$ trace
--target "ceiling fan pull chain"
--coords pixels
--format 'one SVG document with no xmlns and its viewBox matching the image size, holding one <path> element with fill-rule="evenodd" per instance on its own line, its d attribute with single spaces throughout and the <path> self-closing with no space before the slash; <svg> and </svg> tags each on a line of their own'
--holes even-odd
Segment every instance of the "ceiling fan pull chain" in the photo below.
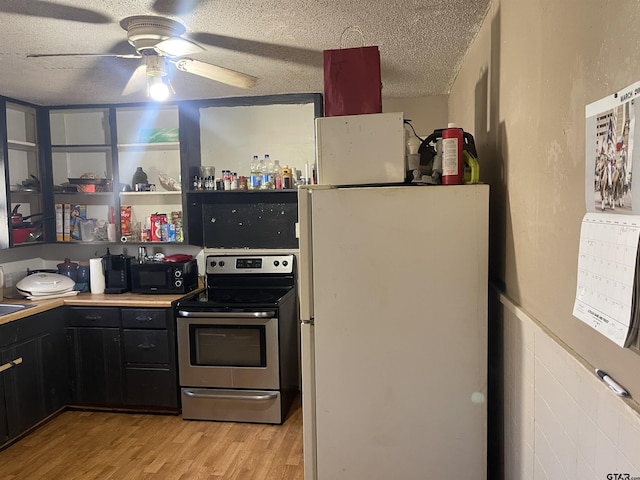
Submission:
<svg viewBox="0 0 640 480">
<path fill-rule="evenodd" d="M 361 41 L 361 43 L 360 47 L 364 47 L 365 45 L 364 34 L 363 36 L 362 30 L 357 26 L 353 25 L 344 29 L 341 36 L 340 43 L 340 49 L 341 49 L 345 48 L 344 44 L 345 36 L 350 33 L 360 34 L 359 35 L 359 37 Z"/>
</svg>

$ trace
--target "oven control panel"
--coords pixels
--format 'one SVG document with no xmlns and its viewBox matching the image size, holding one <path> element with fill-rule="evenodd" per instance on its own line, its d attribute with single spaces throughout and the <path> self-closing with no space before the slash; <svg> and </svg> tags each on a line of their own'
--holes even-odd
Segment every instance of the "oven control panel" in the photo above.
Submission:
<svg viewBox="0 0 640 480">
<path fill-rule="evenodd" d="M 269 274 L 292 274 L 294 266 L 294 255 L 288 254 L 286 255 L 210 255 L 206 257 L 206 273 L 209 274 Z"/>
</svg>

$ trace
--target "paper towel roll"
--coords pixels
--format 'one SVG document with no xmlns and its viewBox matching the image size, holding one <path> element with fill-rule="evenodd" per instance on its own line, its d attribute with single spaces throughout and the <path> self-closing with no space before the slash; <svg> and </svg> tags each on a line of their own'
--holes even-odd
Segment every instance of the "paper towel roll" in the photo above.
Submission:
<svg viewBox="0 0 640 480">
<path fill-rule="evenodd" d="M 104 293 L 105 287 L 105 278 L 101 258 L 93 258 L 89 260 L 90 268 L 90 289 L 92 294 L 100 294 Z"/>
</svg>

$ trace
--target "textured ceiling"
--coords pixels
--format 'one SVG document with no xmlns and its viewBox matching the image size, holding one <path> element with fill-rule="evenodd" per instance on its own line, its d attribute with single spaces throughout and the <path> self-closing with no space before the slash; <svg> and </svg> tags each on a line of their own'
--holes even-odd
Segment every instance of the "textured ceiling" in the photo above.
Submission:
<svg viewBox="0 0 640 480">
<path fill-rule="evenodd" d="M 126 33 L 119 25 L 120 19 L 133 15 L 161 14 L 180 21 L 188 29 L 183 36 L 205 47 L 206 51 L 195 54 L 192 58 L 243 72 L 258 77 L 257 86 L 250 90 L 244 90 L 182 72 L 176 72 L 172 81 L 176 100 L 297 93 L 323 92 L 322 50 L 360 46 L 362 41 L 359 34 L 348 27 L 357 27 L 362 33 L 365 45 L 376 45 L 380 48 L 384 97 L 416 97 L 448 93 L 468 48 L 486 15 L 491 0 L 392 0 L 388 1 L 338 0 L 182 0 L 180 13 L 174 0 L 77 0 L 55 1 L 33 0 L 0 0 L 0 95 L 43 105 L 64 105 L 145 101 L 145 91 L 122 97 L 121 92 L 140 60 L 105 57 L 61 57 L 27 58 L 27 54 L 72 53 L 134 53 L 133 48 L 126 44 Z"/>
</svg>

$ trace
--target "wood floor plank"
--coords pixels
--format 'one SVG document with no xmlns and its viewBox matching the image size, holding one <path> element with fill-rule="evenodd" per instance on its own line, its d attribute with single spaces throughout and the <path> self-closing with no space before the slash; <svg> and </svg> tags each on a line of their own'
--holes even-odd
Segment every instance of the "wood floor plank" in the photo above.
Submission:
<svg viewBox="0 0 640 480">
<path fill-rule="evenodd" d="M 180 416 L 105 412 L 65 411 L 26 437 L 0 452 L 0 479 L 5 480 L 148 480 L 303 480 L 302 433 L 301 407 L 298 400 L 283 425 L 248 424 L 228 422 L 185 421 Z"/>
</svg>

